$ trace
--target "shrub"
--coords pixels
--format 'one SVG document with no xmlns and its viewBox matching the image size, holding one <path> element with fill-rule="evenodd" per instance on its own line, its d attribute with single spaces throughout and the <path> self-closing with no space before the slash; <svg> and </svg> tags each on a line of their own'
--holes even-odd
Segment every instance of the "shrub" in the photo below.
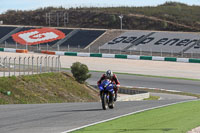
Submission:
<svg viewBox="0 0 200 133">
<path fill-rule="evenodd" d="M 91 77 L 91 74 L 88 74 L 89 72 L 87 65 L 83 64 L 80 63 L 80 62 L 77 62 L 73 63 L 71 67 L 71 71 L 73 75 L 77 82 L 78 81 L 80 83 L 84 83 L 87 79 Z"/>
</svg>

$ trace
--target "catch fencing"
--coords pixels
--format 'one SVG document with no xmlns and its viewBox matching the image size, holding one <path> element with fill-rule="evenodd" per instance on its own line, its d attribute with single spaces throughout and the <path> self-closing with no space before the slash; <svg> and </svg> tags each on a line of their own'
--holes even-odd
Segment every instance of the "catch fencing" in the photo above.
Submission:
<svg viewBox="0 0 200 133">
<path fill-rule="evenodd" d="M 44 73 L 49 72 L 59 72 L 61 67 L 60 56 L 51 56 L 47 55 L 43 56 L 42 55 L 40 56 L 28 56 L 20 57 L 22 56 L 17 57 L 1 56 L 0 59 L 0 77 L 11 76 L 15 75 L 13 76 L 27 75 Z"/>
</svg>

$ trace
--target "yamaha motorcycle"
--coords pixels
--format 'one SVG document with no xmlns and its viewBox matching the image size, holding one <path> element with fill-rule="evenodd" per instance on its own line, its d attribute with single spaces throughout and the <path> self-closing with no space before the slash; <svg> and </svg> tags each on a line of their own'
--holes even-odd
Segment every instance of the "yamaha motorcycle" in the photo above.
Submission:
<svg viewBox="0 0 200 133">
<path fill-rule="evenodd" d="M 103 81 L 102 82 L 99 86 L 98 85 L 100 92 L 100 96 L 102 104 L 103 111 L 104 110 L 105 110 L 109 108 L 112 109 L 114 108 L 114 84 L 110 81 L 112 80 L 106 79 Z"/>
</svg>

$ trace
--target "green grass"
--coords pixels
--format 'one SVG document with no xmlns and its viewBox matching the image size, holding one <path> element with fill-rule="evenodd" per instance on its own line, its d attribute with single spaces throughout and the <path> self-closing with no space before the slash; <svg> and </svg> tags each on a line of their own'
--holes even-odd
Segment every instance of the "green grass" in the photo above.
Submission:
<svg viewBox="0 0 200 133">
<path fill-rule="evenodd" d="M 191 101 L 193 102 L 182 103 L 169 106 L 161 108 L 151 110 L 138 113 L 131 115 L 106 122 L 92 126 L 76 131 L 73 132 L 75 133 L 103 133 L 101 132 L 108 133 L 120 133 L 118 132 L 127 133 L 185 133 L 190 130 L 196 127 L 200 126 L 200 101 Z"/>
<path fill-rule="evenodd" d="M 154 96 L 150 95 L 150 97 L 143 100 L 159 100 L 161 98 L 158 96 Z"/>
<path fill-rule="evenodd" d="M 76 81 L 75 81 L 73 77 L 67 73 L 44 73 L 42 74 L 30 75 L 22 76 L 14 77 L 16 76 L 10 77 L 0 77 L 0 104 L 24 104 L 45 103 L 53 103 L 72 102 L 94 102 L 99 100 L 98 93 L 93 90 L 88 88 L 85 84 L 81 84 Z M 11 91 L 11 95 L 7 95 L 7 91 Z"/>
</svg>

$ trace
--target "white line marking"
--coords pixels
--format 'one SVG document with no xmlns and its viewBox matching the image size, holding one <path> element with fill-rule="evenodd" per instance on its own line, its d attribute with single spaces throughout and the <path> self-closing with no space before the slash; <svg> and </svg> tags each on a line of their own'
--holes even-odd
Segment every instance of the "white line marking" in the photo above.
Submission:
<svg viewBox="0 0 200 133">
<path fill-rule="evenodd" d="M 62 132 L 60 133 L 67 133 L 78 130 L 84 128 L 95 125 L 101 123 L 116 119 L 122 117 L 134 114 L 139 113 L 150 110 L 159 108 L 164 107 L 165 107 L 176 104 L 188 102 L 193 101 L 197 101 L 200 99 L 195 100 L 197 99 L 193 100 L 189 100 L 173 103 L 159 106 L 146 109 L 134 112 L 133 112 L 126 114 L 115 117 L 108 119 L 93 123 L 86 125 L 76 128 L 72 129 Z"/>
</svg>

